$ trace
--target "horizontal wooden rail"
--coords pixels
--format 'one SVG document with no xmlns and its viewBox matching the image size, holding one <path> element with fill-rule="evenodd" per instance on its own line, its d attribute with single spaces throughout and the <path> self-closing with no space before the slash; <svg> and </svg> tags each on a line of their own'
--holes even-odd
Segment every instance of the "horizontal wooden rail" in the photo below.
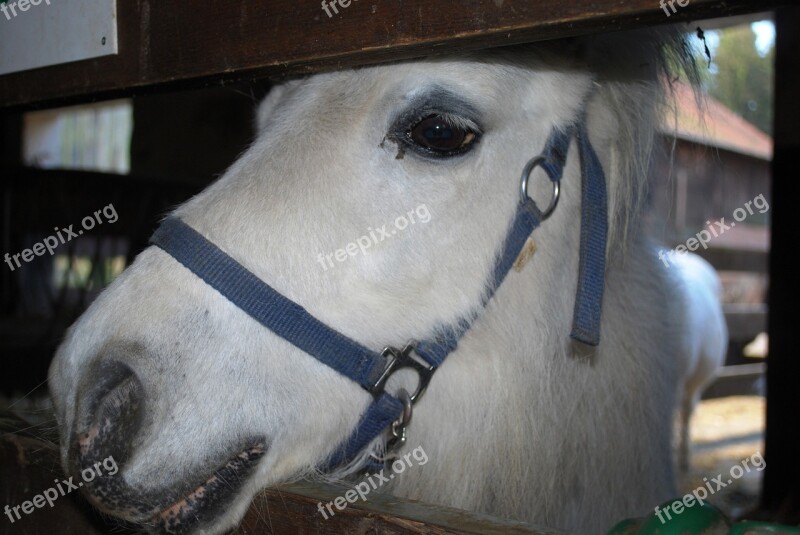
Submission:
<svg viewBox="0 0 800 535">
<path fill-rule="evenodd" d="M 477 513 L 433 505 L 382 494 L 370 494 L 367 501 L 361 501 L 357 496 L 341 510 L 331 507 L 335 514 L 331 516 L 326 512 L 327 519 L 320 512 L 318 508 L 343 496 L 352 488 L 318 483 L 299 482 L 265 491 L 254 500 L 238 533 L 243 535 L 247 533 L 313 533 L 317 535 L 331 535 L 345 533 L 375 533 L 397 535 L 438 535 L 461 534 L 506 535 L 567 535 L 562 531 L 532 526 L 524 523 L 506 520 Z M 343 498 L 338 503 L 342 505 Z"/>
<path fill-rule="evenodd" d="M 462 0 L 349 1 L 349 5 L 328 16 L 318 1 L 283 0 L 207 2 L 192 0 L 118 0 L 119 55 L 0 76 L 0 107 L 40 105 L 130 94 L 147 88 L 178 84 L 195 86 L 259 76 L 312 71 L 401 59 L 455 50 L 481 48 L 590 33 L 763 11 L 784 3 L 771 0 L 694 0 L 668 14 L 656 0 Z M 36 46 L 37 36 L 31 36 L 31 46 Z"/>
<path fill-rule="evenodd" d="M 767 268 L 768 250 L 760 251 L 709 247 L 708 249 L 698 249 L 696 252 L 712 264 L 717 269 L 721 271 L 740 271 L 758 273 L 767 273 Z"/>
<path fill-rule="evenodd" d="M 724 305 L 724 312 L 730 339 L 739 342 L 749 342 L 758 334 L 767 330 L 767 305 Z"/>
<path fill-rule="evenodd" d="M 746 378 L 751 379 L 760 377 L 766 373 L 766 362 L 758 362 L 756 363 L 722 367 L 717 375 L 716 381 L 728 379 L 741 379 Z"/>
</svg>

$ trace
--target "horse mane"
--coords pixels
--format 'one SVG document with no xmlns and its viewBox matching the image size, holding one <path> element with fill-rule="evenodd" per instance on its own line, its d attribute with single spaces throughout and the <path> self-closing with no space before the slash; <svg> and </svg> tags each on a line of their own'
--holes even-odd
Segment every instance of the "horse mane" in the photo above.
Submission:
<svg viewBox="0 0 800 535">
<path fill-rule="evenodd" d="M 674 85 L 679 79 L 694 89 L 698 108 L 704 109 L 700 92 L 700 75 L 695 55 L 686 33 L 675 26 L 569 38 L 560 40 L 503 47 L 474 54 L 495 63 L 499 60 L 515 64 L 528 64 L 532 57 L 556 70 L 569 69 L 587 71 L 593 76 L 594 90 L 590 97 L 589 112 L 599 113 L 597 103 L 602 103 L 605 110 L 602 122 L 610 139 L 607 169 L 609 201 L 609 222 L 608 251 L 619 248 L 624 251 L 629 238 L 637 232 L 639 216 L 646 203 L 651 162 L 658 146 L 655 142 L 657 132 L 666 117 L 677 122 L 677 111 L 674 98 Z M 590 120 L 590 131 L 596 132 Z"/>
<path fill-rule="evenodd" d="M 674 98 L 674 83 L 682 79 L 695 89 L 695 99 L 702 106 L 699 88 L 700 75 L 688 36 L 674 27 L 587 37 L 588 64 L 597 76 L 597 98 L 609 108 L 612 116 L 617 118 L 617 133 L 610 147 L 611 167 L 609 171 L 609 252 L 618 244 L 623 248 L 632 230 L 638 228 L 638 218 L 646 203 L 652 160 L 659 147 L 655 142 L 657 133 L 666 118 L 677 122 L 677 111 Z"/>
</svg>

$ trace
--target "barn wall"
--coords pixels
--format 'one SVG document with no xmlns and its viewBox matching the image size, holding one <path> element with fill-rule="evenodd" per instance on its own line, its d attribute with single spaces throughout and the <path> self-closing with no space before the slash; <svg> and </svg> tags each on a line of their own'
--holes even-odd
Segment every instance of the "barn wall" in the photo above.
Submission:
<svg viewBox="0 0 800 535">
<path fill-rule="evenodd" d="M 770 202 L 770 162 L 743 154 L 680 140 L 675 143 L 673 152 L 671 139 L 664 137 L 660 140 L 660 145 L 653 168 L 651 188 L 651 207 L 649 216 L 657 222 L 662 231 L 657 233 L 667 242 L 674 245 L 702 230 L 709 218 L 725 217 L 728 221 L 732 212 L 761 193 Z M 757 212 L 746 219 L 747 225 L 767 226 L 769 213 L 761 214 Z"/>
<path fill-rule="evenodd" d="M 134 131 L 131 150 L 131 174 L 137 176 L 160 177 L 164 179 L 205 186 L 224 171 L 249 144 L 254 135 L 253 122 L 257 102 L 267 92 L 268 84 L 260 83 L 237 87 L 214 87 L 198 90 L 142 96 L 134 99 Z"/>
<path fill-rule="evenodd" d="M 54 256 L 44 255 L 11 272 L 5 263 L 0 264 L 0 336 L 3 346 L 3 365 L 0 375 L 0 395 L 22 395 L 43 382 L 53 355 L 67 328 L 102 290 L 108 280 L 100 275 L 106 259 L 124 256 L 127 264 L 144 248 L 159 219 L 177 205 L 203 189 L 223 172 L 252 140 L 255 103 L 268 89 L 267 83 L 239 87 L 223 88 L 218 87 L 175 93 L 153 94 L 134 99 L 134 130 L 131 145 L 131 175 L 120 175 L 82 171 L 42 170 L 20 167 L 22 121 L 20 114 L 5 114 L 0 125 L 2 164 L 0 235 L 3 246 L 1 253 L 18 253 L 53 233 L 54 228 L 77 222 L 99 208 L 112 204 L 118 216 L 116 223 L 102 226 L 58 248 Z M 56 256 L 89 259 L 93 266 L 92 283 L 86 288 L 55 288 L 53 273 Z"/>
</svg>

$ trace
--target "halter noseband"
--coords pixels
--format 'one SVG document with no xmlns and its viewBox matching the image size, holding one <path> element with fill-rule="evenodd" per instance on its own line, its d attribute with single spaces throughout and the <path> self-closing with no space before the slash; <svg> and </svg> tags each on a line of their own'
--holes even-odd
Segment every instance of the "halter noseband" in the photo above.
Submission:
<svg viewBox="0 0 800 535">
<path fill-rule="evenodd" d="M 441 327 L 434 338 L 410 343 L 403 349 L 388 347 L 381 352 L 371 350 L 318 320 L 299 305 L 279 293 L 191 227 L 176 217 L 168 217 L 149 239 L 254 319 L 294 345 L 358 384 L 373 396 L 373 401 L 362 416 L 356 430 L 328 459 L 327 467 L 341 466 L 356 458 L 361 451 L 390 426 L 393 438 L 388 441 L 386 450 L 390 451 L 403 444 L 413 405 L 422 396 L 433 374 L 455 347 L 475 319 L 463 319 L 452 325 Z M 603 294 L 607 229 L 607 199 L 605 174 L 590 142 L 583 117 L 578 122 L 563 130 L 553 129 L 542 153 L 529 161 L 522 172 L 521 196 L 512 225 L 493 270 L 483 302 L 484 307 L 510 271 L 534 229 L 552 213 L 558 200 L 559 187 L 570 143 L 574 137 L 579 147 L 582 181 L 579 275 L 570 338 L 591 346 L 598 345 Z M 554 184 L 554 196 L 550 206 L 542 213 L 527 193 L 528 177 L 536 167 L 541 167 Z M 412 395 L 401 390 L 400 399 L 385 392 L 386 382 L 398 369 L 411 368 L 419 375 L 418 387 Z"/>
</svg>

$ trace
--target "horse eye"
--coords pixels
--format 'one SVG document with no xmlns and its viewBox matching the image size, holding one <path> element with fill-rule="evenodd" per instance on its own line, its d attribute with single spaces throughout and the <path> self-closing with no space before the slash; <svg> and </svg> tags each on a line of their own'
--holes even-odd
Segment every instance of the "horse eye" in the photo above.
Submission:
<svg viewBox="0 0 800 535">
<path fill-rule="evenodd" d="M 410 129 L 408 136 L 414 144 L 428 151 L 444 155 L 449 155 L 465 151 L 476 140 L 476 134 L 470 129 L 455 125 L 440 115 L 432 115 L 423 119 Z"/>
</svg>

